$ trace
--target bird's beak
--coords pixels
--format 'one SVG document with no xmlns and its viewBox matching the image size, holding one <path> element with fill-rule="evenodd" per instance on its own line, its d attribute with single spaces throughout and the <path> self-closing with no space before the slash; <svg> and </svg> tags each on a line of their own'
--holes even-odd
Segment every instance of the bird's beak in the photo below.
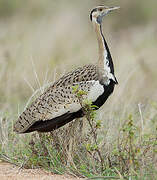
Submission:
<svg viewBox="0 0 157 180">
<path fill-rule="evenodd" d="M 109 7 L 109 9 L 107 10 L 111 11 L 116 10 L 120 8 L 119 6 L 115 7 Z"/>
<path fill-rule="evenodd" d="M 104 13 L 103 11 L 102 17 L 106 16 L 107 14 L 114 10 L 116 10 L 120 8 L 121 7 L 108 7 L 106 12 L 106 9 Z"/>
</svg>

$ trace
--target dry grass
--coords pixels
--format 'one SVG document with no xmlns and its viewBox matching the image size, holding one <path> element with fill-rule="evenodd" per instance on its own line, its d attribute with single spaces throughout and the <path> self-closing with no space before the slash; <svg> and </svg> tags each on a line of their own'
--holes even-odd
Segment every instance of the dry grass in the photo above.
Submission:
<svg viewBox="0 0 157 180">
<path fill-rule="evenodd" d="M 13 123 L 17 118 L 18 114 L 23 110 L 32 95 L 35 96 L 42 92 L 44 88 L 67 71 L 84 64 L 91 63 L 95 63 L 97 58 L 97 46 L 93 30 L 88 18 L 83 12 L 87 9 L 86 5 L 82 10 L 79 5 L 77 9 L 73 4 L 70 6 L 62 5 L 51 13 L 50 9 L 45 13 L 39 16 L 31 17 L 21 14 L 20 17 L 16 15 L 11 18 L 4 21 L 0 21 L 1 30 L 0 31 L 0 120 L 0 152 L 1 158 L 6 159 L 6 154 L 9 161 L 13 162 L 25 167 L 33 167 L 41 166 L 57 173 L 62 173 L 66 171 L 83 176 L 101 175 L 93 155 L 85 151 L 84 146 L 87 143 L 83 137 L 87 137 L 89 130 L 86 126 L 80 133 L 77 123 L 69 124 L 76 127 L 70 130 L 66 127 L 51 134 L 41 136 L 36 133 L 32 135 L 17 135 L 12 132 Z M 102 128 L 98 133 L 99 137 L 101 141 L 100 148 L 103 152 L 105 157 L 110 158 L 105 161 L 106 168 L 103 175 L 108 175 L 127 176 L 130 172 L 138 177 L 150 174 L 150 178 L 154 178 L 157 165 L 156 149 L 157 107 L 156 79 L 157 75 L 156 69 L 157 63 L 156 59 L 157 45 L 157 28 L 156 24 L 152 22 L 148 24 L 116 30 L 111 28 L 118 17 L 118 13 L 112 17 L 107 17 L 104 22 L 104 33 L 110 48 L 114 61 L 116 74 L 119 84 L 112 95 L 107 102 L 98 112 L 96 119 L 102 120 Z M 124 130 L 130 121 L 130 114 L 136 128 L 133 132 L 133 139 L 132 143 L 135 147 L 136 152 L 134 155 L 138 161 L 136 168 L 132 168 L 127 155 L 127 151 L 129 146 L 126 141 L 129 136 L 130 131 Z M 131 169 L 120 169 L 125 166 L 129 166 Z M 119 151 L 123 149 L 124 155 Z M 125 156 L 126 160 L 122 160 Z"/>
</svg>

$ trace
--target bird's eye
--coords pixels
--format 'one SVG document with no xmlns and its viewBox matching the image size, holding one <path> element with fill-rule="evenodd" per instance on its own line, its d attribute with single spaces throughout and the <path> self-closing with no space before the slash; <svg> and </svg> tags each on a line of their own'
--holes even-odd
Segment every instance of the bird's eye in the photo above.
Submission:
<svg viewBox="0 0 157 180">
<path fill-rule="evenodd" d="M 99 11 L 102 11 L 104 9 L 100 8 Z"/>
</svg>

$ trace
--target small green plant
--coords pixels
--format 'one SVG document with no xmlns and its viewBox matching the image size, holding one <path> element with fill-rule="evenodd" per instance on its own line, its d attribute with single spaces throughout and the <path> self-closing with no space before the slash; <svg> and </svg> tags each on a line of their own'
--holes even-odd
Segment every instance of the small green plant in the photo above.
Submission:
<svg viewBox="0 0 157 180">
<path fill-rule="evenodd" d="M 118 147 L 119 157 L 121 165 L 120 166 L 121 168 L 121 172 L 125 172 L 127 171 L 128 173 L 135 172 L 138 167 L 139 167 L 138 160 L 139 147 L 137 145 L 137 139 L 136 137 L 138 132 L 137 132 L 138 130 L 135 124 L 134 124 L 132 115 L 129 115 L 128 120 L 123 126 L 121 129 L 122 137 L 121 142 L 119 142 Z"/>
<path fill-rule="evenodd" d="M 99 146 L 98 136 L 98 132 L 96 132 L 100 129 L 101 125 L 101 121 L 100 120 L 96 121 L 95 116 L 96 118 L 96 113 L 95 108 L 96 110 L 97 106 L 93 105 L 91 101 L 87 99 L 84 99 L 84 95 L 87 95 L 87 92 L 84 91 L 79 89 L 79 86 L 75 86 L 74 88 L 73 86 L 73 91 L 79 100 L 79 102 L 82 108 L 83 112 L 84 113 L 87 120 L 89 124 L 90 130 L 89 129 L 91 136 L 90 134 L 90 138 L 93 138 L 93 142 L 91 143 L 86 144 L 86 149 L 91 155 L 91 152 L 97 152 L 98 155 L 101 168 L 101 172 L 103 172 L 104 168 L 104 160 L 101 153 Z"/>
</svg>

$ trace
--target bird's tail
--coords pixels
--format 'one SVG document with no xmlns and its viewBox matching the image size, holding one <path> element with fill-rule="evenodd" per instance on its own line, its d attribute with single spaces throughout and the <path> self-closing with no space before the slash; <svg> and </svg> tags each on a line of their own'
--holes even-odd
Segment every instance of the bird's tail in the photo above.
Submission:
<svg viewBox="0 0 157 180">
<path fill-rule="evenodd" d="M 33 119 L 32 112 L 31 114 L 30 109 L 26 109 L 19 117 L 15 124 L 14 123 L 14 128 L 13 130 L 17 133 L 23 133 L 31 126 L 32 126 L 33 123 L 34 125 L 35 119 L 34 117 Z"/>
</svg>

